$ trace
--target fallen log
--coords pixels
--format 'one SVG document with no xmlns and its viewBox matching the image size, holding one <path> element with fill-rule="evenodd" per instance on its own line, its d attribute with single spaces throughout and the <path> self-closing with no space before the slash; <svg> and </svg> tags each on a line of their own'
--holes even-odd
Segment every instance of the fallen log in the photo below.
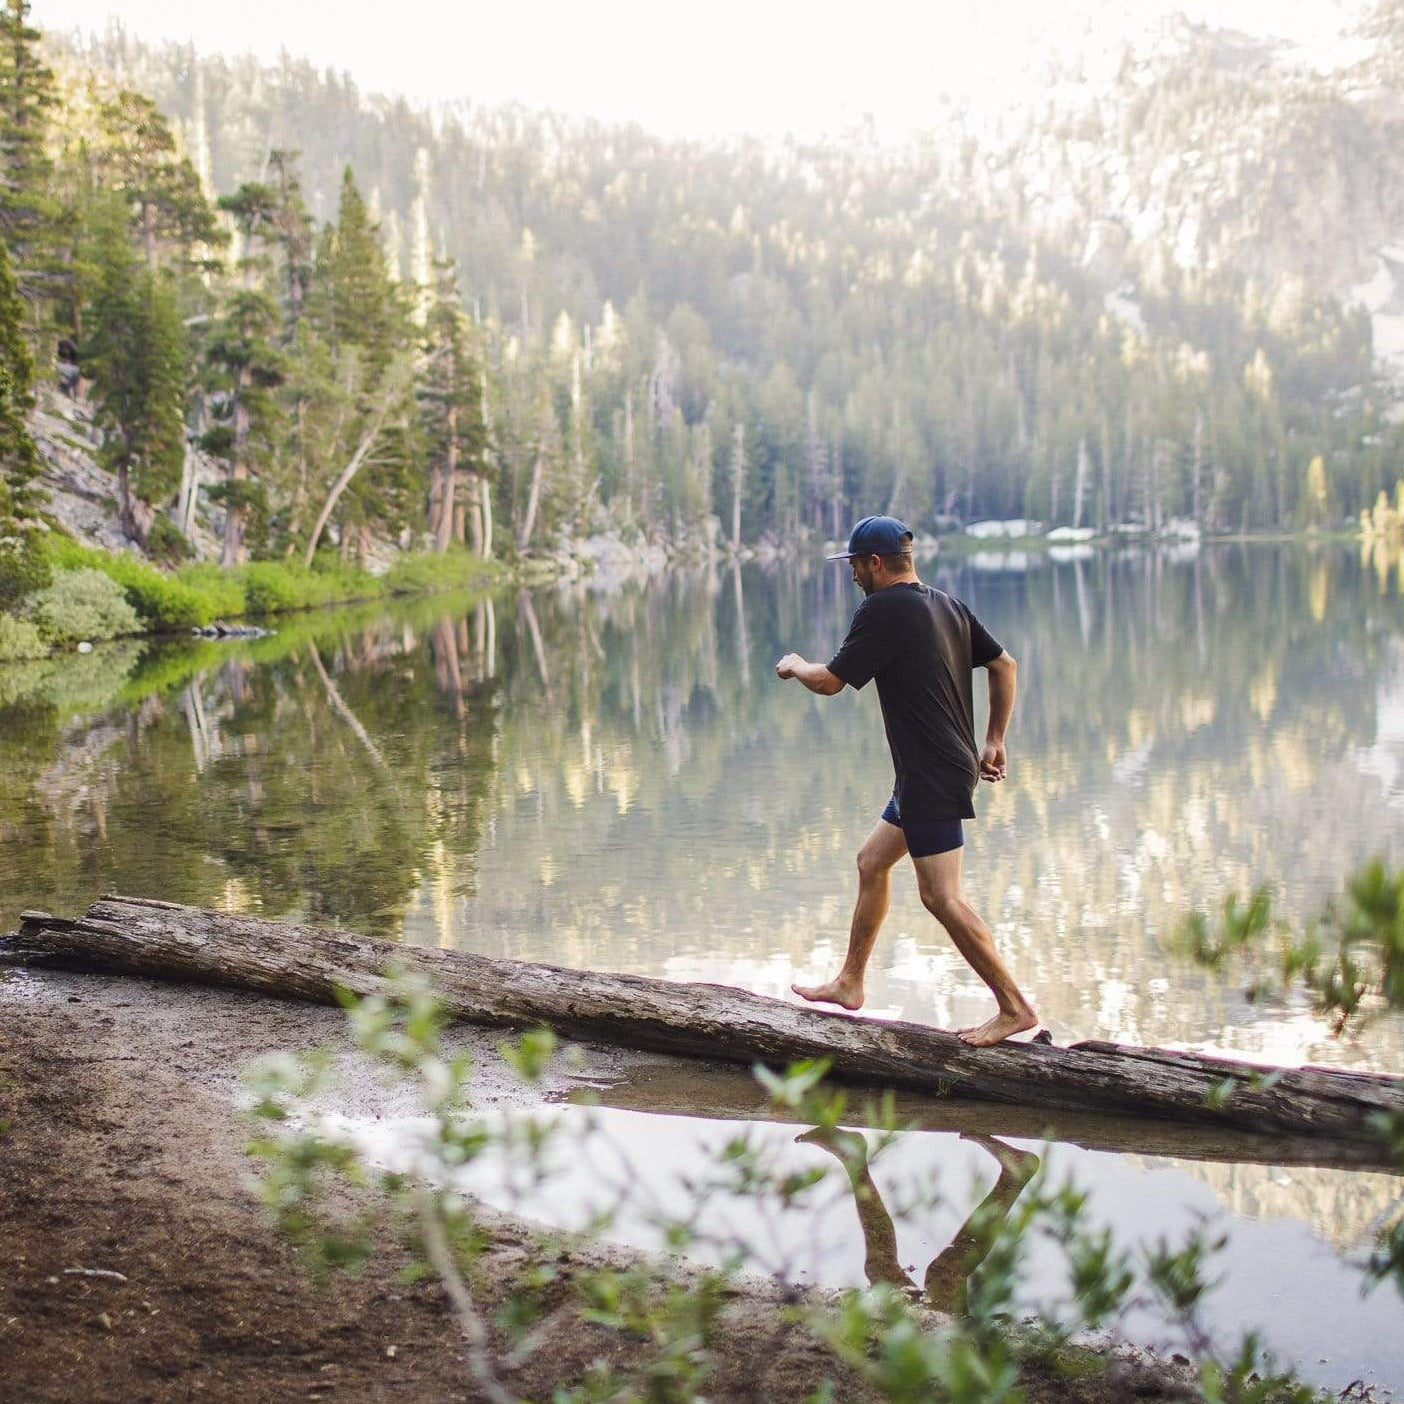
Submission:
<svg viewBox="0 0 1404 1404">
<path fill-rule="evenodd" d="M 107 895 L 76 920 L 29 912 L 5 945 L 15 959 L 50 959 L 103 971 L 233 986 L 279 996 L 330 1003 L 339 987 L 360 995 L 383 991 L 392 968 L 426 975 L 452 1016 L 474 1023 L 520 1027 L 545 1024 L 566 1037 L 719 1061 L 780 1067 L 802 1059 L 828 1058 L 836 1080 L 1040 1108 L 1097 1111 L 1231 1127 L 1261 1133 L 1314 1135 L 1349 1141 L 1376 1141 L 1375 1113 L 1404 1113 L 1404 1078 L 1319 1069 L 1271 1070 L 1232 1060 L 1098 1043 L 1062 1047 L 1035 1043 L 973 1048 L 941 1029 L 813 1009 L 727 987 L 561 968 L 401 944 L 344 931 L 281 923 L 152 900 Z"/>
</svg>

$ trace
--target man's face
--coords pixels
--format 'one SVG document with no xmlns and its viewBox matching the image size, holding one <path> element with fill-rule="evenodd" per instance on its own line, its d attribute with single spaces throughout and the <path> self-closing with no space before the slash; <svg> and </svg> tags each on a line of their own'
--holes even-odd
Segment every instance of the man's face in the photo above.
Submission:
<svg viewBox="0 0 1404 1404">
<path fill-rule="evenodd" d="M 871 595 L 875 587 L 875 575 L 874 568 L 877 558 L 873 557 L 853 557 L 851 560 L 852 578 L 866 596 Z"/>
</svg>

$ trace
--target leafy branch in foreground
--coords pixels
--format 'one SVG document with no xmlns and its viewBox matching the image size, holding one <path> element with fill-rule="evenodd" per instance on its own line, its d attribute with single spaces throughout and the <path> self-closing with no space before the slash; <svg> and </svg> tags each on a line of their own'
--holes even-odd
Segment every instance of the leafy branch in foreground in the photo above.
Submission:
<svg viewBox="0 0 1404 1404">
<path fill-rule="evenodd" d="M 1215 925 L 1200 912 L 1187 917 L 1177 932 L 1177 946 L 1199 964 L 1215 971 L 1237 966 L 1249 972 L 1249 998 L 1306 990 L 1315 1008 L 1329 1020 L 1335 1036 L 1361 1028 L 1374 1017 L 1404 1009 L 1404 868 L 1391 870 L 1377 857 L 1351 875 L 1341 896 L 1334 898 L 1305 930 L 1296 930 L 1274 915 L 1272 893 L 1261 886 L 1244 903 L 1235 893 L 1227 896 Z"/>
<path fill-rule="evenodd" d="M 588 1104 L 573 1118 L 482 1113 L 470 1107 L 470 1060 L 445 1046 L 445 1012 L 425 983 L 395 976 L 388 994 L 343 999 L 357 1047 L 416 1097 L 423 1129 L 379 1164 L 330 1107 L 332 1061 L 327 1053 L 265 1060 L 249 1072 L 253 1115 L 268 1128 L 250 1147 L 265 1166 L 259 1192 L 316 1273 L 362 1266 L 389 1229 L 397 1229 L 414 1256 L 405 1275 L 437 1278 L 460 1327 L 466 1367 L 478 1394 L 496 1404 L 519 1400 L 510 1382 L 532 1364 L 549 1373 L 552 1404 L 697 1400 L 716 1383 L 721 1341 L 741 1321 L 764 1320 L 752 1384 L 765 1397 L 801 1397 L 781 1365 L 795 1332 L 828 1352 L 813 1403 L 857 1396 L 893 1401 L 1014 1402 L 1030 1372 L 1060 1377 L 1071 1354 L 1084 1372 L 1105 1362 L 1076 1343 L 1088 1332 L 1112 1326 L 1133 1303 L 1157 1303 L 1199 1363 L 1199 1395 L 1206 1401 L 1307 1401 L 1311 1393 L 1269 1369 L 1252 1337 L 1232 1360 L 1221 1360 L 1202 1318 L 1206 1259 L 1222 1244 L 1201 1232 L 1178 1250 L 1162 1244 L 1135 1259 L 1089 1223 L 1086 1196 L 1069 1184 L 1051 1187 L 1042 1158 L 991 1137 L 970 1137 L 1000 1163 L 999 1177 L 918 1285 L 899 1263 L 895 1225 L 870 1167 L 903 1133 L 889 1099 L 860 1113 L 873 1138 L 845 1127 L 846 1095 L 826 1086 L 823 1060 L 756 1074 L 786 1118 L 810 1126 L 796 1140 L 832 1158 L 797 1169 L 792 1140 L 750 1123 L 671 1186 L 631 1161 L 603 1132 Z M 481 1160 L 511 1193 L 589 1184 L 599 1190 L 578 1229 L 549 1231 L 535 1256 L 493 1256 L 494 1224 L 466 1174 Z M 825 1212 L 850 1200 L 859 1214 L 869 1286 L 824 1298 L 803 1288 L 794 1234 L 782 1232 L 781 1217 Z M 1022 1269 L 1038 1234 L 1060 1247 L 1067 1264 L 1066 1296 L 1028 1316 Z M 499 1046 L 504 1061 L 527 1082 L 539 1080 L 559 1051 L 550 1031 L 534 1030 Z M 587 1251 L 625 1217 L 654 1231 L 656 1251 L 642 1256 Z M 900 1218 L 929 1214 L 942 1202 L 934 1184 L 919 1184 L 901 1196 Z M 770 1288 L 744 1284 L 741 1269 L 766 1272 Z"/>
<path fill-rule="evenodd" d="M 1404 1011 L 1404 868 L 1390 870 L 1378 857 L 1352 874 L 1343 891 L 1301 932 L 1273 914 L 1271 892 L 1262 886 L 1245 903 L 1232 893 L 1225 900 L 1216 926 L 1199 912 L 1182 922 L 1176 937 L 1178 947 L 1200 965 L 1215 971 L 1241 969 L 1248 974 L 1248 997 L 1289 996 L 1304 989 L 1336 1037 L 1359 1031 L 1375 1019 Z M 1404 1296 L 1404 1200 L 1402 1196 L 1382 1223 L 1365 1269 L 1367 1285 L 1390 1280 Z M 1404 1169 L 1404 1115 L 1377 1114 L 1374 1127 Z"/>
</svg>

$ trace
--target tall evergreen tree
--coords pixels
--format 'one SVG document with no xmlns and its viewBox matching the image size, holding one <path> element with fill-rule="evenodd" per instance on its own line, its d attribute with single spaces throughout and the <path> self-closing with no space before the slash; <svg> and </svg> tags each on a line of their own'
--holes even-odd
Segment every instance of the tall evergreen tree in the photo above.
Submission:
<svg viewBox="0 0 1404 1404">
<path fill-rule="evenodd" d="M 215 424 L 201 437 L 204 448 L 226 462 L 226 480 L 209 493 L 226 508 L 220 563 L 226 566 L 242 563 L 248 552 L 247 538 L 250 521 L 267 510 L 267 488 L 260 475 L 271 456 L 279 407 L 273 392 L 284 380 L 285 363 L 276 346 L 277 312 L 271 298 L 259 289 L 240 289 L 230 297 L 206 351 Z"/>
<path fill-rule="evenodd" d="M 46 584 L 49 569 L 34 548 L 33 536 L 26 519 L 34 504 L 31 484 L 40 467 L 37 449 L 27 427 L 26 413 L 32 403 L 31 388 L 33 365 L 23 331 L 24 309 L 16 289 L 4 240 L 0 238 L 0 609 L 8 608 L 27 593 Z"/>
<path fill-rule="evenodd" d="M 366 359 L 369 384 L 373 384 L 385 370 L 404 336 L 403 314 L 396 304 L 395 290 L 389 278 L 377 226 L 373 224 L 349 166 L 344 170 L 334 242 L 325 275 L 330 292 L 333 342 L 361 347 Z"/>
<path fill-rule="evenodd" d="M 288 365 L 277 344 L 280 322 L 277 305 L 261 283 L 270 263 L 267 242 L 274 227 L 275 193 L 266 185 L 251 183 L 219 201 L 220 208 L 232 214 L 244 244 L 238 270 L 242 286 L 230 293 L 206 349 L 210 406 L 216 423 L 201 438 L 206 449 L 226 462 L 226 480 L 209 494 L 226 507 L 220 563 L 227 566 L 242 563 L 248 552 L 247 538 L 250 521 L 267 513 L 268 501 L 266 474 L 276 452 L 279 405 L 274 391 L 284 383 Z"/>
<path fill-rule="evenodd" d="M 50 189 L 53 167 L 44 141 L 50 110 L 57 102 L 53 74 L 38 55 L 40 32 L 29 24 L 30 0 L 4 0 L 0 7 L 0 236 L 8 243 L 15 277 L 21 296 L 31 306 L 41 298 L 56 296 L 64 274 L 56 258 L 62 212 Z"/>
<path fill-rule="evenodd" d="M 482 550 L 483 530 L 478 516 L 481 486 L 486 476 L 487 434 L 482 412 L 483 392 L 481 369 L 469 346 L 469 331 L 458 291 L 456 271 L 451 261 L 439 264 L 435 294 L 426 319 L 423 369 L 419 378 L 420 420 L 430 474 L 428 527 L 437 551 L 446 550 L 452 540 L 471 536 L 476 549 Z"/>
<path fill-rule="evenodd" d="M 415 349 L 410 345 L 410 321 L 388 273 L 376 226 L 372 223 L 349 166 L 344 172 L 336 227 L 321 238 L 315 275 L 315 293 L 309 313 L 340 359 L 349 396 L 347 455 L 329 485 L 306 546 L 305 558 L 310 561 L 334 512 L 342 529 L 343 552 L 375 530 L 391 534 L 409 525 L 420 484 L 416 480 L 420 460 L 412 428 Z"/>
<path fill-rule="evenodd" d="M 284 313 L 289 338 L 303 318 L 313 273 L 315 225 L 304 198 L 298 167 L 298 151 L 278 149 L 270 153 L 269 162 L 274 178 L 272 187 L 277 194 L 272 216 L 282 263 Z"/>
<path fill-rule="evenodd" d="M 104 433 L 103 460 L 117 477 L 122 527 L 131 538 L 145 542 L 153 519 L 150 507 L 168 499 L 180 480 L 185 451 L 186 339 L 169 274 L 143 266 L 129 243 L 123 212 L 110 204 L 99 226 L 92 261 L 97 275 L 84 323 L 91 331 L 80 353 L 93 387 L 97 423 Z"/>
<path fill-rule="evenodd" d="M 32 507 L 31 481 L 39 469 L 38 455 L 26 422 L 26 414 L 32 403 L 33 361 L 23 334 L 23 305 L 19 297 L 5 241 L 0 238 L 0 518 L 8 524 Z"/>
<path fill-rule="evenodd" d="M 104 139 L 96 167 L 105 184 L 122 192 L 130 203 L 134 228 L 149 268 L 156 268 L 163 244 L 173 244 L 184 262 L 192 261 L 197 246 L 224 241 L 191 160 L 179 154 L 170 123 L 148 96 L 125 90 L 99 110 Z"/>
</svg>

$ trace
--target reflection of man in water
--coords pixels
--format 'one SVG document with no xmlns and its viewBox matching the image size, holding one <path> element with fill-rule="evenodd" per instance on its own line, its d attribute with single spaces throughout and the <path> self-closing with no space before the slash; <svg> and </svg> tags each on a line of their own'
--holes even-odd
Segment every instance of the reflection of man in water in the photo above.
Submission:
<svg viewBox="0 0 1404 1404">
<path fill-rule="evenodd" d="M 792 988 L 804 998 L 858 1009 L 864 1001 L 863 975 L 889 904 L 891 870 L 904 855 L 911 855 L 923 904 L 945 928 L 958 950 L 993 993 L 999 1010 L 985 1023 L 958 1031 L 964 1041 L 985 1047 L 1036 1025 L 1038 1017 L 995 950 L 989 929 L 961 895 L 962 819 L 973 817 L 972 795 L 978 780 L 1001 781 L 1006 775 L 1005 733 L 1014 706 L 1016 664 L 961 601 L 919 581 L 912 559 L 912 532 L 893 517 L 865 517 L 852 529 L 847 551 L 829 559 L 850 561 L 853 578 L 866 597 L 854 615 L 847 638 L 827 667 L 788 653 L 775 667 L 780 679 L 795 678 L 816 695 L 835 695 L 847 685 L 860 689 L 875 678 L 896 775 L 892 799 L 858 854 L 859 888 L 845 961 L 836 979 L 822 985 Z M 988 670 L 989 718 L 983 751 L 975 747 L 971 674 L 976 666 Z"/>
<path fill-rule="evenodd" d="M 988 1254 L 1013 1205 L 1040 1165 L 1039 1157 L 992 1137 L 963 1133 L 961 1138 L 979 1144 L 995 1158 L 1001 1169 L 995 1184 L 964 1222 L 950 1243 L 927 1267 L 922 1292 L 930 1306 L 947 1313 L 965 1313 L 967 1280 Z M 834 1154 L 843 1165 L 853 1191 L 865 1248 L 864 1271 L 871 1286 L 883 1282 L 911 1292 L 917 1289 L 900 1264 L 895 1227 L 872 1178 L 868 1163 L 866 1139 L 858 1133 L 837 1128 L 816 1128 L 799 1136 L 797 1141 L 820 1146 Z"/>
</svg>

